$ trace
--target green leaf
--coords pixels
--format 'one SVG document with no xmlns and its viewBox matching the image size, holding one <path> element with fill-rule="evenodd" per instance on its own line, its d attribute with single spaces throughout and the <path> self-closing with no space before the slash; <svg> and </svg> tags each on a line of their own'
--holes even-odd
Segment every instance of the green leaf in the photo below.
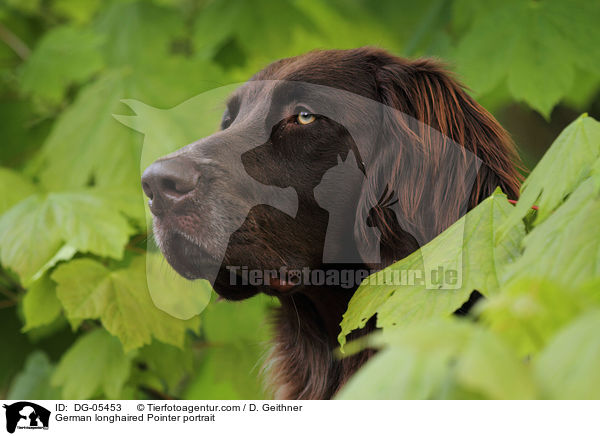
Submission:
<svg viewBox="0 0 600 436">
<path fill-rule="evenodd" d="M 534 384 L 528 367 L 524 361 L 498 337 L 482 329 L 478 329 L 472 336 L 466 347 L 457 358 L 455 376 L 459 386 L 466 391 L 478 397 L 493 399 L 533 399 L 536 395 Z"/>
<path fill-rule="evenodd" d="M 44 352 L 40 351 L 35 351 L 28 356 L 23 369 L 15 378 L 6 396 L 7 400 L 54 400 L 58 398 L 60 393 L 56 388 L 50 385 L 50 380 L 54 367 Z"/>
<path fill-rule="evenodd" d="M 4 166 L 19 167 L 31 157 L 32 152 L 36 151 L 47 135 L 52 123 L 51 119 L 40 120 L 34 104 L 29 100 L 15 96 L 11 98 L 5 95 L 0 101 L 0 130 L 2 134 L 2 146 L 0 146 L 0 164 Z M 4 191 L 4 187 L 10 187 L 18 191 L 18 185 L 1 185 L 0 190 Z M 0 62 L 7 62 L 2 57 L 2 46 L 0 46 Z M 2 72 L 0 67 L 0 90 L 2 87 Z M 4 92 L 14 93 L 7 88 Z M 14 85 L 9 88 L 13 89 Z"/>
<path fill-rule="evenodd" d="M 600 39 L 600 29 L 597 25 L 597 17 L 600 16 L 600 4 L 597 2 L 591 2 L 583 0 L 579 0 L 567 3 L 559 0 L 554 0 L 543 5 L 546 9 L 545 17 L 557 34 L 560 33 L 567 43 L 572 54 L 572 58 L 578 66 L 598 76 L 598 65 L 600 62 L 600 47 L 592 41 Z"/>
<path fill-rule="evenodd" d="M 175 37 L 181 36 L 185 26 L 184 17 L 174 9 L 159 6 L 154 3 L 145 1 L 130 1 L 126 2 L 114 2 L 108 7 L 104 9 L 96 21 L 95 29 L 97 33 L 104 36 L 106 40 L 103 52 L 109 66 L 118 67 L 126 65 L 133 66 L 159 59 L 163 62 L 171 49 L 170 44 Z"/>
<path fill-rule="evenodd" d="M 129 98 L 141 99 L 155 106 L 173 106 L 223 81 L 223 72 L 213 65 L 199 60 L 170 55 L 170 46 L 173 38 L 181 32 L 184 27 L 181 16 L 173 9 L 163 8 L 147 2 L 117 2 L 103 11 L 94 30 L 104 39 L 103 51 L 99 51 L 107 60 L 107 71 L 93 82 L 81 89 L 74 101 L 57 119 L 38 156 L 26 167 L 27 173 L 38 178 L 43 186 L 49 190 L 75 189 L 92 185 L 104 189 L 115 191 L 140 192 L 140 172 L 141 136 L 121 126 L 111 115 L 122 110 L 121 100 Z M 142 216 L 140 201 L 136 217 Z"/>
<path fill-rule="evenodd" d="M 124 385 L 129 376 L 132 356 L 125 354 L 119 340 L 102 329 L 97 329 L 79 338 L 61 359 L 52 378 L 52 385 L 62 387 L 62 399 L 90 399 L 102 394 L 111 399 L 119 398 Z"/>
<path fill-rule="evenodd" d="M 124 186 L 119 189 L 101 188 L 94 189 L 94 194 L 110 204 L 115 209 L 132 220 L 131 224 L 135 225 L 137 230 L 145 231 L 146 217 L 144 211 L 144 207 L 146 200 L 140 188 L 141 185 L 134 188 Z"/>
<path fill-rule="evenodd" d="M 242 46 L 245 52 L 261 59 L 274 60 L 274 57 L 285 55 L 294 31 L 298 28 L 314 29 L 312 22 L 302 10 L 289 0 L 274 2 L 267 0 L 258 0 L 251 2 L 240 0 L 218 0 L 208 3 L 199 15 L 195 25 L 194 41 L 201 56 L 208 59 L 212 57 L 223 45 L 233 38 Z M 268 40 L 268 44 L 263 43 Z"/>
<path fill-rule="evenodd" d="M 512 48 L 507 80 L 508 88 L 515 100 L 524 101 L 548 119 L 553 108 L 571 89 L 575 75 L 574 67 L 569 44 L 545 21 L 545 17 L 537 13 L 537 3 L 530 3 L 527 11 L 522 22 L 516 21 L 520 27 L 521 34 L 517 36 L 518 40 Z"/>
<path fill-rule="evenodd" d="M 167 390 L 172 390 L 182 381 L 185 376 L 190 374 L 193 370 L 193 359 L 192 348 L 189 346 L 183 349 L 156 341 L 154 341 L 150 344 L 140 349 L 137 360 L 144 363 L 147 367 L 146 371 L 159 379 L 162 384 L 166 385 Z"/>
<path fill-rule="evenodd" d="M 325 2 L 319 1 L 310 1 L 298 2 L 294 5 L 305 14 L 310 25 L 299 25 L 290 39 L 285 50 L 285 56 L 304 54 L 311 50 L 333 47 L 337 49 L 350 49 L 372 44 L 377 40 L 379 46 L 384 47 L 394 52 L 399 52 L 399 48 L 413 35 L 420 15 L 425 9 L 424 2 L 401 4 L 397 2 L 372 2 L 368 4 L 358 2 L 338 1 Z M 357 33 L 355 22 L 360 21 L 361 31 Z M 254 56 L 248 62 L 252 63 Z"/>
<path fill-rule="evenodd" d="M 102 43 L 102 38 L 90 31 L 67 26 L 60 26 L 45 33 L 37 46 L 23 66 L 21 81 L 21 87 L 24 92 L 47 102 L 55 105 L 61 102 L 68 86 L 72 84 L 81 83 L 103 67 L 103 61 L 99 49 Z"/>
<path fill-rule="evenodd" d="M 112 115 L 120 111 L 122 99 L 137 98 L 157 106 L 171 106 L 198 94 L 215 85 L 210 79 L 222 78 L 215 67 L 199 61 L 191 61 L 180 58 L 174 58 L 163 64 L 150 63 L 134 71 L 127 69 L 108 72 L 92 84 L 82 89 L 73 104 L 60 115 L 37 158 L 28 168 L 28 172 L 36 175 L 44 186 L 51 190 L 84 187 L 90 184 L 102 188 L 130 191 L 140 186 L 140 173 L 141 137 L 115 120 Z M 179 143 L 180 148 L 187 143 Z"/>
<path fill-rule="evenodd" d="M 508 343 L 522 356 L 532 355 L 544 348 L 557 331 L 562 328 L 586 310 L 595 306 L 600 308 L 600 294 L 598 290 L 599 281 L 592 281 L 579 287 L 560 285 L 545 278 L 535 278 L 529 277 L 525 274 L 504 287 L 502 292 L 478 304 L 475 311 L 485 323 Z"/>
<path fill-rule="evenodd" d="M 110 115 L 118 109 L 119 101 L 126 93 L 123 83 L 125 72 L 112 72 L 82 89 L 73 104 L 62 113 L 55 123 L 37 158 L 29 164 L 28 172 L 36 175 L 44 186 L 50 190 L 69 189 L 88 186 L 91 182 L 96 186 L 117 188 L 125 186 L 132 186 L 139 180 L 139 143 L 127 129 L 122 129 Z M 78 162 L 75 167 L 72 162 Z"/>
<path fill-rule="evenodd" d="M 589 280 L 600 278 L 600 233 L 597 228 L 600 221 L 600 175 L 594 175 L 581 184 L 558 209 L 544 221 L 535 227 L 523 240 L 524 253 L 506 270 L 506 280 L 525 276 L 542 277 L 564 286 L 575 287 Z"/>
<path fill-rule="evenodd" d="M 427 319 L 450 315 L 466 301 L 474 289 L 486 295 L 498 292 L 499 279 L 505 265 L 517 255 L 519 243 L 524 234 L 522 226 L 515 226 L 508 238 L 498 239 L 496 227 L 505 220 L 513 208 L 498 190 L 488 198 L 436 238 L 415 253 L 366 279 L 354 294 L 341 323 L 340 344 L 344 345 L 346 335 L 355 329 L 362 328 L 371 317 L 377 313 L 377 326 L 385 329 Z M 438 270 L 438 279 L 451 271 L 456 280 L 452 286 L 445 287 L 432 280 Z M 401 277 L 404 271 L 422 279 L 411 282 L 409 278 L 399 283 L 395 278 Z"/>
<path fill-rule="evenodd" d="M 84 319 L 100 319 L 105 328 L 120 339 L 126 351 L 151 343 L 153 337 L 163 342 L 180 347 L 184 344 L 186 329 L 198 329 L 198 317 L 185 321 L 174 318 L 158 309 L 151 300 L 146 285 L 146 273 L 144 256 L 136 256 L 127 267 L 112 270 L 91 259 L 79 259 L 60 265 L 52 275 L 52 279 L 57 282 L 57 294 L 65 309 L 68 318 L 74 323 Z"/>
<path fill-rule="evenodd" d="M 75 251 L 88 252 L 102 256 L 118 259 L 122 258 L 125 244 L 133 232 L 127 221 L 111 204 L 101 197 L 94 194 L 93 190 L 75 192 L 59 192 L 32 196 L 13 207 L 0 218 L 0 259 L 5 267 L 9 267 L 19 274 L 26 285 L 58 261 L 70 258 Z"/>
<path fill-rule="evenodd" d="M 52 323 L 60 314 L 62 307 L 56 295 L 56 285 L 47 275 L 43 275 L 42 277 L 30 285 L 22 301 L 25 325 L 21 331 L 25 332 L 33 328 Z"/>
<path fill-rule="evenodd" d="M 370 360 L 348 383 L 338 395 L 338 399 L 442 399 L 451 398 L 526 399 L 535 397 L 534 383 L 526 366 L 506 345 L 490 332 L 463 321 L 449 319 L 430 321 L 409 326 L 385 335 L 386 347 Z"/>
<path fill-rule="evenodd" d="M 0 168 L 0 215 L 22 200 L 35 193 L 37 190 L 33 182 L 23 175 L 13 170 L 6 168 Z"/>
<path fill-rule="evenodd" d="M 560 332 L 556 336 L 548 346 L 535 361 L 535 371 L 540 388 L 545 398 L 554 399 L 600 399 L 600 372 L 598 368 L 600 364 L 600 337 L 598 333 L 600 329 L 600 311 L 594 310 L 583 315 Z"/>
<path fill-rule="evenodd" d="M 63 245 L 62 237 L 58 234 L 53 218 L 48 210 L 48 206 L 40 195 L 30 197 L 11 209 L 0 218 L 0 260 L 4 266 L 10 268 L 19 274 L 23 282 L 27 283 L 43 268 L 45 264 L 57 254 Z"/>
<path fill-rule="evenodd" d="M 536 218 L 536 224 L 547 218 L 582 181 L 589 177 L 593 167 L 600 158 L 600 123 L 584 114 L 568 125 L 558 137 L 522 185 L 522 194 L 514 211 L 501 229 L 501 232 L 505 232 L 528 213 L 532 205 L 536 204 L 539 208 Z"/>
<path fill-rule="evenodd" d="M 67 243 L 82 252 L 90 252 L 102 256 L 118 259 L 122 258 L 123 248 L 129 237 L 133 233 L 131 228 L 123 217 L 115 209 L 111 210 L 110 203 L 103 198 L 90 195 L 90 191 L 67 193 L 52 193 L 48 195 L 47 202 L 53 213 L 55 221 L 61 228 L 61 232 Z"/>
<path fill-rule="evenodd" d="M 597 66 L 600 62 L 600 51 L 594 42 L 600 38 L 600 32 L 596 23 L 600 10 L 600 4 L 583 0 L 567 4 L 558 0 L 539 2 L 525 2 L 514 0 L 495 4 L 478 10 L 471 29 L 463 37 L 457 49 L 456 63 L 467 84 L 479 93 L 487 93 L 499 84 L 501 80 L 507 79 L 509 89 L 516 100 L 523 100 L 548 118 L 552 108 L 570 91 L 574 78 L 575 64 L 597 73 Z"/>
<path fill-rule="evenodd" d="M 583 111 L 590 107 L 595 99 L 595 97 L 600 89 L 600 77 L 588 71 L 577 70 L 576 77 L 573 86 L 564 99 L 564 104 L 579 111 Z"/>
</svg>

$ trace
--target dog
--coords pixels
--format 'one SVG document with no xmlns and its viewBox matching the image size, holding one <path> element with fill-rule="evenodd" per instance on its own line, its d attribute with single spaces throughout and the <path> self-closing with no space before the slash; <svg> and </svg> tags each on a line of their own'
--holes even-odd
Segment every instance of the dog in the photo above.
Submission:
<svg viewBox="0 0 600 436">
<path fill-rule="evenodd" d="M 281 301 L 274 320 L 274 345 L 266 366 L 277 399 L 329 399 L 375 353 L 369 349 L 340 360 L 334 356 L 341 319 L 358 284 L 346 287 L 335 281 L 308 282 L 301 277 L 305 271 L 337 272 L 382 269 L 416 251 L 500 187 L 509 198 L 516 199 L 519 191 L 518 157 L 510 137 L 486 110 L 473 100 L 453 76 L 436 59 L 403 59 L 378 48 L 316 51 L 272 63 L 252 77 L 229 98 L 219 131 L 154 162 L 142 175 L 142 185 L 154 217 L 154 234 L 164 256 L 178 273 L 191 280 L 207 277 L 220 297 L 238 301 L 263 292 Z M 261 281 L 242 280 L 247 271 L 269 271 Z M 363 329 L 352 333 L 353 339 L 376 329 L 372 318 Z M 286 275 L 280 271 L 296 271 L 295 275 Z"/>
</svg>

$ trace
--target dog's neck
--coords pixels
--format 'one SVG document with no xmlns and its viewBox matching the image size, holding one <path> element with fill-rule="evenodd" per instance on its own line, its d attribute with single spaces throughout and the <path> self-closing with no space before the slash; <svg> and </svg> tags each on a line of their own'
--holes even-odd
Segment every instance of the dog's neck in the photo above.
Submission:
<svg viewBox="0 0 600 436">
<path fill-rule="evenodd" d="M 280 298 L 281 304 L 276 317 L 275 345 L 270 358 L 272 365 L 270 377 L 273 385 L 277 387 L 276 398 L 281 399 L 330 399 L 352 374 L 373 354 L 372 349 L 340 360 L 333 352 L 338 347 L 337 338 L 340 331 L 340 323 L 354 290 L 347 290 L 340 287 L 310 287 L 298 289 L 294 294 Z M 361 335 L 372 330 L 374 326 L 370 325 L 357 334 Z"/>
<path fill-rule="evenodd" d="M 321 325 L 322 331 L 330 347 L 334 348 L 338 346 L 338 336 L 341 330 L 340 325 L 343 315 L 346 311 L 350 300 L 356 289 L 345 289 L 339 286 L 321 287 L 307 286 L 299 292 L 299 293 L 307 299 L 315 310 L 316 320 Z"/>
<path fill-rule="evenodd" d="M 281 306 L 277 311 L 274 345 L 270 358 L 270 381 L 276 389 L 275 396 L 279 399 L 329 399 L 336 393 L 356 370 L 373 354 L 373 350 L 366 350 L 341 360 L 334 352 L 338 345 L 338 336 L 341 330 L 340 323 L 357 286 L 347 289 L 341 286 L 317 286 L 304 284 L 288 295 L 279 295 Z M 311 190 L 310 192 L 298 192 L 299 204 L 295 221 L 303 223 L 303 228 L 312 228 L 313 242 L 321 246 L 325 245 L 326 228 L 322 228 L 322 222 L 328 222 L 328 212 L 318 205 Z M 366 265 L 346 264 L 342 265 L 321 265 L 321 270 L 326 271 L 330 269 L 367 269 Z M 365 328 L 353 333 L 353 337 L 360 336 L 374 330 L 374 321 L 370 321 Z M 352 234 L 349 229 L 345 234 Z"/>
</svg>

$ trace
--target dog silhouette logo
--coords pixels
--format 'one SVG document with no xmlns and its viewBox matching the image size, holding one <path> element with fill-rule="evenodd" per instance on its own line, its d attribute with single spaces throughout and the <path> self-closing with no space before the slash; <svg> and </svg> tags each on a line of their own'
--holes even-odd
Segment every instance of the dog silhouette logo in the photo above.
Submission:
<svg viewBox="0 0 600 436">
<path fill-rule="evenodd" d="M 355 198 L 357 193 L 349 192 L 339 189 L 340 186 L 361 186 L 368 181 L 358 164 L 354 151 L 349 151 L 345 161 L 338 155 L 337 160 L 337 166 L 331 168 L 324 175 L 320 183 L 314 190 L 315 201 L 329 213 L 329 219 L 323 252 L 323 263 L 380 263 L 380 244 L 381 232 L 373 226 L 364 226 L 368 230 L 357 242 L 353 237 L 355 224 L 354 211 L 358 198 Z"/>
<path fill-rule="evenodd" d="M 16 429 L 48 429 L 51 412 L 43 407 L 31 402 L 22 401 L 8 405 L 4 405 L 6 416 L 6 428 L 9 433 L 14 433 Z"/>
</svg>

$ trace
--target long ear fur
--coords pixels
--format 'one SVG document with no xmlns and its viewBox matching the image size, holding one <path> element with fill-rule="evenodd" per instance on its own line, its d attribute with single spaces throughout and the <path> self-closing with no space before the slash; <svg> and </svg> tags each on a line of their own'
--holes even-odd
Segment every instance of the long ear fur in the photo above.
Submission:
<svg viewBox="0 0 600 436">
<path fill-rule="evenodd" d="M 383 266 L 401 259 L 436 236 L 499 187 L 512 199 L 518 198 L 520 176 L 516 168 L 518 161 L 514 145 L 509 136 L 492 116 L 469 96 L 457 81 L 436 62 L 429 59 L 407 60 L 394 57 L 382 52 L 378 56 L 376 83 L 379 99 L 383 106 L 379 138 L 366 162 L 367 181 L 363 187 L 358 206 L 355 233 L 357 240 L 365 234 L 365 225 L 377 226 L 382 233 L 381 248 Z"/>
</svg>

